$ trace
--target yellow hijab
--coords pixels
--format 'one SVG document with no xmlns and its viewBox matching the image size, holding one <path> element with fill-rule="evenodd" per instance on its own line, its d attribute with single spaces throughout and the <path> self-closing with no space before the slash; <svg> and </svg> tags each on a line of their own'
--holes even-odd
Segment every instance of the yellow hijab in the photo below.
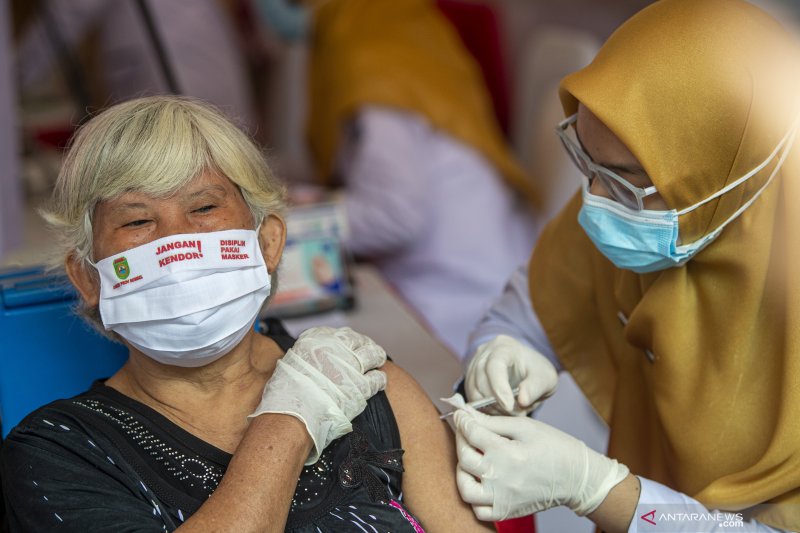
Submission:
<svg viewBox="0 0 800 533">
<path fill-rule="evenodd" d="M 343 123 L 364 104 L 377 104 L 416 112 L 422 115 L 433 125 L 479 151 L 499 170 L 507 182 L 532 200 L 536 198 L 532 185 L 509 151 L 495 119 L 479 68 L 464 47 L 455 31 L 438 11 L 432 0 L 329 0 L 316 2 L 310 76 L 310 106 L 307 132 L 317 165 L 319 179 L 326 183 L 331 177 Z"/>
<path fill-rule="evenodd" d="M 762 503 L 788 504 L 753 510 L 755 518 L 776 527 L 800 529 L 800 207 L 799 139 L 776 178 L 744 213 L 725 228 L 719 237 L 684 266 L 644 275 L 617 269 L 596 249 L 576 221 L 581 202 L 579 194 L 545 230 L 530 262 L 531 301 L 557 354 L 611 429 L 609 452 L 637 473 L 693 496 L 710 508 L 741 511 Z M 660 0 L 630 19 L 611 37 L 590 66 L 562 80 L 561 95 L 566 115 L 574 113 L 580 101 L 621 139 L 642 164 L 670 208 L 683 209 L 711 195 L 764 162 L 797 118 L 800 88 L 796 45 L 776 21 L 742 0 Z M 703 207 L 679 218 L 681 243 L 689 243 L 719 226 L 762 187 L 777 163 L 777 157 L 749 181 Z"/>
</svg>

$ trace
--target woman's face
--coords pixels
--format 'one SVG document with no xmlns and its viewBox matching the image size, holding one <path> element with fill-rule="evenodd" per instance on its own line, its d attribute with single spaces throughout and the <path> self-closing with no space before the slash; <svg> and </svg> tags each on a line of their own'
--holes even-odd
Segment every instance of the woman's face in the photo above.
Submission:
<svg viewBox="0 0 800 533">
<path fill-rule="evenodd" d="M 633 185 L 640 188 L 644 188 L 654 185 L 645 170 L 634 155 L 612 131 L 607 127 L 583 104 L 579 104 L 576 127 L 578 139 L 584 150 L 596 164 L 603 166 L 619 175 Z M 669 209 L 660 194 L 656 193 L 644 198 L 644 208 L 652 210 L 665 210 Z M 609 193 L 603 186 L 600 180 L 596 179 L 591 182 L 590 191 L 594 195 L 611 198 Z"/>
<path fill-rule="evenodd" d="M 235 229 L 254 229 L 253 216 L 238 187 L 227 178 L 210 171 L 204 171 L 169 198 L 155 198 L 139 192 L 129 192 L 111 200 L 100 202 L 95 209 L 93 219 L 93 261 L 97 261 L 164 237 L 176 234 L 202 233 Z M 280 259 L 285 241 L 285 225 L 282 219 L 270 214 L 263 222 L 259 231 L 259 241 L 268 272 L 274 272 Z M 69 256 L 65 265 L 68 275 L 88 305 L 95 306 L 99 300 L 99 281 L 87 271 L 76 257 Z"/>
<path fill-rule="evenodd" d="M 254 229 L 253 217 L 238 188 L 228 178 L 206 170 L 172 196 L 165 198 L 154 198 L 139 192 L 129 192 L 115 199 L 101 202 L 95 208 L 93 219 L 93 232 L 94 260 L 98 261 L 124 251 L 173 234 L 200 233 L 233 229 Z"/>
</svg>

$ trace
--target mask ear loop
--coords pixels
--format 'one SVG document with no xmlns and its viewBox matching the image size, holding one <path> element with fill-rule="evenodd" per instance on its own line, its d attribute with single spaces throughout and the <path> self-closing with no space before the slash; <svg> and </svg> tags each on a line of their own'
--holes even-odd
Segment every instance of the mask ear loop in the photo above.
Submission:
<svg viewBox="0 0 800 533">
<path fill-rule="evenodd" d="M 265 268 L 270 276 L 272 274 L 266 264 L 266 260 L 264 257 L 264 253 L 261 248 L 260 235 L 260 230 L 267 216 L 261 218 L 254 231 L 256 235 L 256 244 L 258 247 L 263 259 L 265 263 Z"/>
<path fill-rule="evenodd" d="M 770 176 L 758 191 L 730 217 L 717 228 L 699 240 L 701 242 L 696 251 L 697 253 L 701 250 L 716 238 L 727 225 L 739 216 L 754 203 L 771 183 L 782 167 L 795 142 L 797 131 L 797 121 L 793 128 L 779 145 L 777 149 L 786 144 L 785 148 L 780 158 Z M 691 246 L 697 246 L 696 242 L 688 245 L 678 246 L 676 250 L 685 249 Z M 772 158 L 776 152 L 773 153 L 768 160 L 760 165 L 757 170 L 762 169 Z"/>
<path fill-rule="evenodd" d="M 92 236 L 92 225 L 91 220 L 89 214 L 89 209 L 84 214 L 84 218 L 83 222 L 85 235 Z M 84 260 L 90 264 L 96 270 L 98 269 L 96 263 L 92 259 L 92 246 L 90 245 L 88 250 L 85 251 L 85 259 Z M 82 255 L 84 252 L 84 250 L 79 251 Z"/>
<path fill-rule="evenodd" d="M 784 161 L 794 142 L 796 132 L 800 123 L 800 117 L 798 117 L 784 137 L 775 148 L 771 154 L 760 164 L 755 168 L 749 172 L 710 196 L 691 206 L 677 212 L 679 216 L 683 215 L 719 197 L 737 187 L 741 184 L 745 182 L 765 168 L 776 156 L 781 149 L 786 148 L 783 152 L 776 168 L 780 168 Z M 770 182 L 774 176 L 776 172 L 773 172 L 765 185 L 752 198 L 756 198 Z"/>
</svg>

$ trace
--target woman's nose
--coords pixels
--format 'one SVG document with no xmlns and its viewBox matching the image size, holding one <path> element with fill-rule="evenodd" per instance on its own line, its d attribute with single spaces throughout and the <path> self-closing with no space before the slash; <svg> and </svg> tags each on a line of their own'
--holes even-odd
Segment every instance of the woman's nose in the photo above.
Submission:
<svg viewBox="0 0 800 533">
<path fill-rule="evenodd" d="M 157 238 L 161 238 L 173 235 L 182 234 L 187 234 L 196 233 L 198 230 L 191 220 L 182 213 L 171 213 L 162 217 L 159 224 Z"/>
</svg>

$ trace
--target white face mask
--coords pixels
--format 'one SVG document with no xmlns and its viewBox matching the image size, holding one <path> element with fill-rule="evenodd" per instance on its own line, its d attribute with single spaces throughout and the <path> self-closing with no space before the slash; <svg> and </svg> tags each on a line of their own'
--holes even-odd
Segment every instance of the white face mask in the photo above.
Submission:
<svg viewBox="0 0 800 533">
<path fill-rule="evenodd" d="M 114 331 L 143 353 L 164 364 L 187 367 L 204 366 L 222 357 L 237 345 L 252 327 L 260 309 L 270 292 L 270 279 L 258 242 L 257 232 L 252 230 L 228 230 L 216 232 L 169 236 L 106 258 L 95 264 L 101 279 L 100 313 L 105 329 Z"/>
</svg>

